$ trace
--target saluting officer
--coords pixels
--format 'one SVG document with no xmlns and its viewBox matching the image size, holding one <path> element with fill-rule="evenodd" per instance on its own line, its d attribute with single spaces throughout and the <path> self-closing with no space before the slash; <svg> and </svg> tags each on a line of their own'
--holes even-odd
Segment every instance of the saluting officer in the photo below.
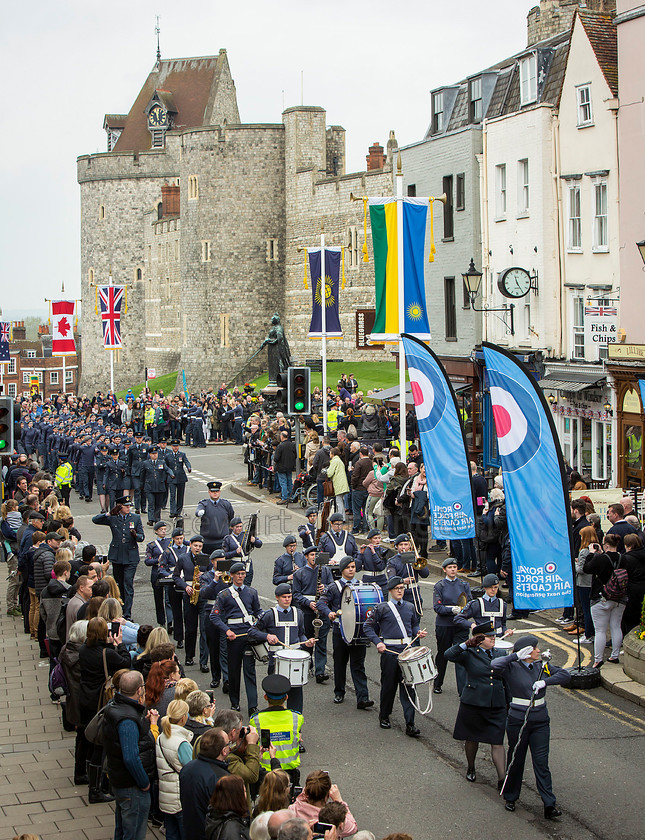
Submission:
<svg viewBox="0 0 645 840">
<path fill-rule="evenodd" d="M 191 604 L 191 597 L 193 593 L 193 584 L 196 568 L 199 568 L 198 577 L 201 591 L 202 576 L 210 570 L 210 562 L 208 556 L 202 553 L 203 539 L 200 535 L 193 535 L 190 539 L 188 552 L 180 556 L 173 571 L 173 579 L 176 586 L 184 590 L 183 601 L 183 609 L 185 626 L 186 666 L 194 666 L 194 660 L 199 620 L 199 602 Z M 204 662 L 203 671 L 207 672 L 208 651 L 206 637 L 204 628 L 203 640 L 200 633 L 200 662 Z"/>
<path fill-rule="evenodd" d="M 496 637 L 500 639 L 512 635 L 514 631 L 506 629 L 507 615 L 507 606 L 505 601 L 498 597 L 499 579 L 495 574 L 487 574 L 482 581 L 484 592 L 483 596 L 472 600 L 463 608 L 459 614 L 454 616 L 454 623 L 470 631 L 476 625 L 493 622 Z"/>
<path fill-rule="evenodd" d="M 305 566 L 306 562 L 304 554 L 297 551 L 297 541 L 294 535 L 290 534 L 283 539 L 283 545 L 285 552 L 275 560 L 273 575 L 273 584 L 276 586 L 282 583 L 290 583 L 293 579 L 296 570 Z M 313 543 L 309 548 L 315 549 Z"/>
<path fill-rule="evenodd" d="M 391 729 L 390 717 L 398 687 L 400 701 L 403 709 L 406 726 L 406 735 L 417 738 L 421 732 L 415 725 L 415 710 L 410 698 L 416 698 L 414 688 L 410 687 L 406 690 L 401 669 L 398 662 L 398 656 L 412 641 L 418 633 L 420 639 L 427 635 L 427 630 L 419 630 L 419 617 L 414 607 L 404 599 L 405 585 L 401 577 L 395 576 L 388 580 L 387 585 L 390 599 L 377 605 L 367 617 L 364 624 L 364 634 L 375 645 L 380 655 L 381 685 L 379 713 L 379 724 L 382 729 Z"/>
<path fill-rule="evenodd" d="M 140 476 L 146 496 L 148 511 L 148 525 L 151 526 L 160 519 L 164 496 L 167 492 L 168 479 L 174 477 L 174 473 L 163 459 L 159 458 L 159 451 L 157 446 L 151 446 L 148 452 L 149 459 L 142 464 Z"/>
<path fill-rule="evenodd" d="M 221 549 L 224 539 L 229 534 L 230 524 L 235 515 L 233 507 L 229 501 L 220 497 L 222 482 L 218 481 L 212 481 L 207 484 L 209 498 L 199 501 L 194 514 L 201 519 L 200 526 L 200 532 L 204 540 L 204 551 L 210 555 L 215 549 Z"/>
<path fill-rule="evenodd" d="M 417 570 L 413 569 L 413 561 L 404 559 L 402 555 L 411 552 L 411 544 L 408 534 L 404 533 L 396 537 L 393 544 L 399 552 L 388 560 L 386 568 L 388 579 L 395 576 L 401 577 L 406 586 L 404 600 L 414 604 L 417 597 L 419 605 L 423 605 L 423 600 L 418 582 L 419 578 L 428 578 L 431 570 L 427 567 Z"/>
<path fill-rule="evenodd" d="M 189 544 L 184 538 L 184 532 L 182 528 L 174 528 L 171 535 L 171 542 L 164 551 L 159 566 L 159 577 L 173 577 L 175 567 L 180 559 L 189 549 Z M 183 598 L 183 592 L 178 592 L 176 586 L 168 586 L 169 592 L 169 598 L 172 614 L 173 637 L 178 649 L 182 649 L 184 645 Z"/>
<path fill-rule="evenodd" d="M 363 583 L 372 583 L 381 587 L 387 598 L 387 576 L 385 571 L 387 563 L 385 556 L 386 549 L 381 544 L 381 533 L 379 529 L 373 528 L 368 532 L 367 538 L 370 542 L 366 545 L 362 545 L 360 549 L 362 560 L 363 575 L 362 580 Z"/>
<path fill-rule="evenodd" d="M 240 711 L 240 702 L 241 672 L 243 668 L 246 693 L 250 718 L 257 710 L 257 693 L 254 655 L 248 643 L 248 633 L 262 613 L 257 590 L 244 584 L 246 570 L 243 563 L 236 562 L 231 567 L 232 585 L 219 594 L 210 616 L 211 620 L 218 628 L 226 633 L 227 643 L 229 678 L 229 688 L 231 708 Z M 276 638 L 272 636 L 271 642 L 276 644 Z"/>
<path fill-rule="evenodd" d="M 174 474 L 169 484 L 170 514 L 171 518 L 176 518 L 182 515 L 184 502 L 185 490 L 188 479 L 186 472 L 191 473 L 192 469 L 191 465 L 185 453 L 179 450 L 180 442 L 177 438 L 171 441 L 171 451 L 166 452 L 166 462 Z"/>
<path fill-rule="evenodd" d="M 328 553 L 330 557 L 329 565 L 333 567 L 338 565 L 343 557 L 348 556 L 352 557 L 356 561 L 357 571 L 361 569 L 360 560 L 360 556 L 356 542 L 353 535 L 347 532 L 344 528 L 343 514 L 335 513 L 329 518 L 330 526 L 330 530 L 321 535 L 318 546 L 318 551 Z"/>
<path fill-rule="evenodd" d="M 134 434 L 135 442 L 130 448 L 128 453 L 131 481 L 133 488 L 135 507 L 136 513 L 146 513 L 146 497 L 142 490 L 141 470 L 143 463 L 147 460 L 149 447 L 143 440 L 144 436 L 142 431 L 139 431 Z"/>
<path fill-rule="evenodd" d="M 316 525 L 318 512 L 316 506 L 312 506 L 307 509 L 306 514 L 307 522 L 298 526 L 298 535 L 302 542 L 304 549 L 315 545 L 316 535 L 317 530 Z"/>
<path fill-rule="evenodd" d="M 569 672 L 550 663 L 545 663 L 542 671 L 540 660 L 541 656 L 537 636 L 527 635 L 516 640 L 511 654 L 497 658 L 491 664 L 493 671 L 503 679 L 511 699 L 509 707 L 506 730 L 508 741 L 507 779 L 503 791 L 506 811 L 514 811 L 516 801 L 520 795 L 527 749 L 530 747 L 537 788 L 544 803 L 544 815 L 547 820 L 562 816 L 562 812 L 557 806 L 552 787 L 552 779 L 548 764 L 550 733 L 550 721 L 546 704 L 546 687 L 552 685 L 566 685 L 572 680 Z M 528 717 L 522 739 L 518 744 L 518 736 L 528 710 Z"/>
<path fill-rule="evenodd" d="M 340 560 L 339 567 L 341 578 L 333 582 L 326 587 L 319 601 L 319 611 L 332 622 L 333 631 L 334 685 L 334 703 L 339 704 L 344 701 L 346 685 L 346 672 L 348 661 L 356 693 L 358 709 L 366 709 L 374 705 L 374 701 L 369 700 L 367 680 L 365 672 L 365 660 L 367 648 L 365 641 L 353 641 L 349 644 L 345 642 L 340 631 L 340 625 L 337 617 L 341 607 L 341 595 L 345 587 L 360 583 L 356 578 L 356 563 L 352 557 L 346 556 Z"/>
<path fill-rule="evenodd" d="M 167 532 L 167 523 L 160 520 L 154 524 L 155 539 L 146 544 L 145 565 L 151 567 L 151 583 L 153 591 L 157 624 L 161 626 L 168 626 L 168 633 L 172 633 L 172 611 L 168 594 L 168 586 L 159 586 L 158 582 L 160 575 L 160 562 L 165 551 L 171 543 L 171 538 L 166 536 Z"/>
<path fill-rule="evenodd" d="M 226 536 L 223 541 L 222 548 L 226 559 L 235 559 L 245 564 L 246 572 L 245 585 L 251 585 L 254 573 L 252 560 L 249 553 L 254 549 L 262 546 L 262 541 L 259 537 L 251 536 L 247 549 L 247 554 L 243 554 L 242 541 L 243 523 L 241 518 L 236 516 L 230 521 L 231 533 Z"/>
<path fill-rule="evenodd" d="M 465 628 L 454 623 L 454 617 L 460 614 L 462 607 L 458 603 L 461 595 L 465 597 L 466 602 L 470 602 L 472 598 L 469 584 L 457 577 L 457 559 L 448 557 L 442 564 L 446 577 L 435 584 L 433 595 L 433 607 L 436 614 L 435 632 L 437 643 L 437 654 L 435 663 L 438 671 L 433 690 L 436 695 L 441 693 L 447 665 L 447 661 L 444 655 L 445 651 L 453 645 L 458 643 L 465 642 L 468 637 L 468 632 Z M 465 669 L 457 662 L 455 670 L 458 693 L 461 695 L 466 679 Z"/>
<path fill-rule="evenodd" d="M 318 600 L 324 591 L 326 586 L 333 582 L 333 575 L 328 565 L 316 566 L 316 559 L 317 549 L 312 546 L 304 551 L 306 565 L 294 572 L 292 582 L 293 601 L 302 610 L 305 624 L 305 632 L 308 637 L 317 636 L 314 653 L 314 664 L 316 683 L 325 683 L 329 678 L 325 671 L 327 659 L 327 638 L 330 627 L 330 621 L 319 612 Z M 317 617 L 323 622 L 317 635 L 313 623 Z M 320 584 L 317 583 L 320 576 Z"/>
<path fill-rule="evenodd" d="M 313 648 L 315 641 L 314 637 L 307 639 L 302 611 L 292 604 L 292 593 L 290 585 L 286 583 L 280 583 L 275 589 L 276 605 L 263 613 L 255 626 L 250 630 L 249 637 L 252 641 L 266 642 L 269 649 L 269 662 L 268 671 L 271 675 L 275 670 L 275 652 L 286 647 L 295 646 L 300 642 L 302 647 Z M 303 709 L 303 693 L 302 686 L 292 686 L 289 692 L 287 708 L 302 713 Z M 279 643 L 274 645 L 270 641 L 270 637 L 275 637 Z"/>
</svg>

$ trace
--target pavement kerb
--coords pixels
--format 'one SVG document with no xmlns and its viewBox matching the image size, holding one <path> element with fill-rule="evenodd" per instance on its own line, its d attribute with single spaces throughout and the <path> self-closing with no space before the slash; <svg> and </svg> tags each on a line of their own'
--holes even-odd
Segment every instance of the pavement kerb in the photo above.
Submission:
<svg viewBox="0 0 645 840">
<path fill-rule="evenodd" d="M 606 663 L 601 670 L 601 684 L 605 689 L 638 705 L 645 707 L 645 687 L 633 680 L 624 673 L 622 666 Z M 241 481 L 231 483 L 231 488 L 234 493 L 244 499 L 257 503 L 271 504 L 275 502 L 276 496 L 263 493 Z M 431 555 L 428 559 L 429 568 L 439 576 L 443 574 L 441 564 L 445 556 L 444 554 L 438 554 L 436 560 Z M 558 610 L 541 612 L 541 618 L 555 627 L 559 627 L 556 620 Z M 287 508 L 290 512 L 300 514 L 304 518 L 304 509 L 298 504 L 293 504 Z M 363 538 L 358 537 L 357 542 L 364 542 Z"/>
</svg>

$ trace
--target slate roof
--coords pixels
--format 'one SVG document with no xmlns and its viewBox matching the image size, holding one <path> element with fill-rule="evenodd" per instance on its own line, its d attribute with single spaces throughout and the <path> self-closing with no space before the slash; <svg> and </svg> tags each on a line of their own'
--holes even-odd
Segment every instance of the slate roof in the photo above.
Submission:
<svg viewBox="0 0 645 840">
<path fill-rule="evenodd" d="M 127 119 L 128 114 L 106 114 L 104 118 L 104 129 L 111 128 L 123 128 Z"/>
<path fill-rule="evenodd" d="M 584 9 L 578 9 L 577 14 L 585 30 L 608 85 L 614 96 L 618 96 L 618 68 L 617 35 L 613 14 L 594 12 Z"/>
</svg>

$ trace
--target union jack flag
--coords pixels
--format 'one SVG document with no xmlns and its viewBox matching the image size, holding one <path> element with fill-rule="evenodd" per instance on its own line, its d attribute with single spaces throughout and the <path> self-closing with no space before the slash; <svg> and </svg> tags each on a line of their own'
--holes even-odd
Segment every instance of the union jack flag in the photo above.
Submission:
<svg viewBox="0 0 645 840">
<path fill-rule="evenodd" d="M 585 315 L 595 317 L 612 317 L 617 315 L 617 308 L 608 306 L 585 306 Z"/>
<path fill-rule="evenodd" d="M 10 322 L 0 322 L 0 362 L 6 362 L 10 361 L 10 349 L 9 345 L 10 339 Z"/>
<path fill-rule="evenodd" d="M 121 309 L 124 298 L 125 286 L 104 286 L 98 288 L 98 294 L 103 332 L 104 347 L 107 349 L 122 348 L 122 343 L 120 325 Z"/>
</svg>

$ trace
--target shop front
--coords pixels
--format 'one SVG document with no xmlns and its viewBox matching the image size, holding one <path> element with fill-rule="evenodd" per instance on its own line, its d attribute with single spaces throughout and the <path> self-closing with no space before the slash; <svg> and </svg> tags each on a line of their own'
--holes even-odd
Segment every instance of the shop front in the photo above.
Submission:
<svg viewBox="0 0 645 840">
<path fill-rule="evenodd" d="M 612 378 L 615 391 L 616 419 L 617 476 L 619 485 L 625 488 L 641 488 L 645 486 L 645 465 L 643 459 L 642 447 L 645 422 L 638 379 L 645 379 L 645 345 L 616 345 L 611 348 L 607 368 Z"/>
</svg>

